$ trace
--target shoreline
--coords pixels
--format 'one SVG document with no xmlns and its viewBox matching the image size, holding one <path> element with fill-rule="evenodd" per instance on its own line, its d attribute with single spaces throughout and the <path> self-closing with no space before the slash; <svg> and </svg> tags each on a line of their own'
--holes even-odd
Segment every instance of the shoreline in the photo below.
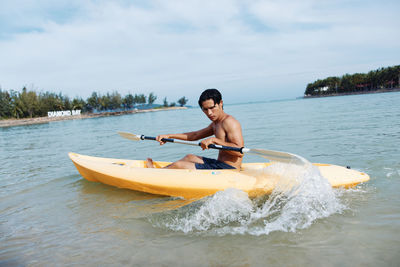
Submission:
<svg viewBox="0 0 400 267">
<path fill-rule="evenodd" d="M 8 119 L 0 120 L 0 128 L 5 127 L 23 126 L 28 125 L 40 124 L 60 121 L 80 119 L 84 119 L 104 117 L 113 116 L 118 116 L 130 114 L 150 112 L 163 111 L 174 110 L 187 109 L 187 107 L 168 107 L 164 108 L 150 109 L 137 110 L 123 111 L 115 112 L 93 113 L 87 113 L 79 115 L 72 116 L 58 117 L 38 117 L 34 118 L 12 119 Z"/>
<path fill-rule="evenodd" d="M 304 99 L 311 98 L 330 97 L 338 96 L 357 95 L 369 94 L 382 93 L 396 92 L 400 92 L 400 88 L 398 87 L 396 88 L 389 89 L 391 88 L 389 88 L 372 90 L 368 91 L 351 92 L 343 93 L 338 93 L 323 95 L 314 95 L 304 96 L 301 98 L 306 98 Z"/>
</svg>

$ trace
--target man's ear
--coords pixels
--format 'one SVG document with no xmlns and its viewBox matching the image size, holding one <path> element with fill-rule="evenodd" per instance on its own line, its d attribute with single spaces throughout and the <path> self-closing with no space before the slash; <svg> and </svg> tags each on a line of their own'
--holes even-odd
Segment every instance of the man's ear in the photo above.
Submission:
<svg viewBox="0 0 400 267">
<path fill-rule="evenodd" d="M 223 110 L 223 99 L 222 101 L 221 99 L 220 104 Z"/>
</svg>

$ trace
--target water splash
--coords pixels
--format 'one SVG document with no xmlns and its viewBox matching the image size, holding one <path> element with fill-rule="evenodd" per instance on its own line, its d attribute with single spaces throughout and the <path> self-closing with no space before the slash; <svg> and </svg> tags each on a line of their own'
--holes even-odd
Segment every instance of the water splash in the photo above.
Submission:
<svg viewBox="0 0 400 267">
<path fill-rule="evenodd" d="M 400 176 L 400 170 L 398 169 L 386 167 L 383 168 L 386 173 L 386 177 L 388 178 L 392 178 L 396 176 Z"/>
<path fill-rule="evenodd" d="M 302 166 L 278 163 L 258 171 L 256 177 L 262 179 L 266 177 L 279 177 L 275 184 L 275 188 L 271 195 L 254 199 L 250 199 L 245 192 L 235 189 L 228 189 L 217 193 L 180 209 L 151 216 L 149 220 L 155 226 L 185 233 L 203 233 L 220 235 L 237 234 L 266 235 L 274 231 L 294 232 L 299 229 L 307 228 L 317 219 L 328 217 L 332 214 L 342 212 L 346 207 L 340 202 L 338 197 L 327 180 L 323 178 L 316 167 L 309 164 Z"/>
</svg>

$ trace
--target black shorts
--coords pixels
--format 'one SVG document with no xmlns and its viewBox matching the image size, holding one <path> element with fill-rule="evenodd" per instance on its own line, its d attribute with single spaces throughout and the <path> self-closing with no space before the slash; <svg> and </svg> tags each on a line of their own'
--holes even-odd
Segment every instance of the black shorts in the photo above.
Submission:
<svg viewBox="0 0 400 267">
<path fill-rule="evenodd" d="M 195 163 L 196 170 L 197 169 L 236 169 L 236 168 L 230 165 L 218 160 L 205 157 L 202 157 L 204 164 L 199 163 Z"/>
</svg>

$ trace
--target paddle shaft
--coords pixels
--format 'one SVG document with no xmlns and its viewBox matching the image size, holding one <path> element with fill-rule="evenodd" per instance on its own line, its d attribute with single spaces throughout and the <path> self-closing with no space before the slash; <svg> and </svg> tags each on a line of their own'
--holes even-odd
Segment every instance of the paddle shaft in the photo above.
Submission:
<svg viewBox="0 0 400 267">
<path fill-rule="evenodd" d="M 276 161 L 295 164 L 299 165 L 303 165 L 309 163 L 307 160 L 297 155 L 290 153 L 270 150 L 260 149 L 255 149 L 240 147 L 242 148 L 218 145 L 214 144 L 209 144 L 208 148 L 238 152 L 243 154 L 248 153 L 260 156 L 267 159 L 271 161 Z M 157 140 L 156 137 L 145 136 L 143 135 L 138 135 L 126 132 L 118 132 L 122 137 L 131 140 L 135 141 L 144 140 Z M 195 146 L 201 146 L 201 143 L 194 142 L 174 139 L 166 138 L 161 141 L 166 142 L 176 143 Z"/>
<path fill-rule="evenodd" d="M 242 147 L 241 148 L 235 147 L 225 146 L 213 144 L 211 144 L 207 146 L 209 148 L 221 150 L 233 151 L 242 153 L 243 155 L 245 151 L 246 153 L 246 148 Z M 201 143 L 187 141 L 179 140 L 168 138 L 164 138 L 160 140 L 164 142 L 178 143 L 181 144 L 197 146 L 201 146 Z M 140 138 L 142 140 L 153 140 L 157 141 L 156 137 L 147 136 L 141 135 Z"/>
</svg>

